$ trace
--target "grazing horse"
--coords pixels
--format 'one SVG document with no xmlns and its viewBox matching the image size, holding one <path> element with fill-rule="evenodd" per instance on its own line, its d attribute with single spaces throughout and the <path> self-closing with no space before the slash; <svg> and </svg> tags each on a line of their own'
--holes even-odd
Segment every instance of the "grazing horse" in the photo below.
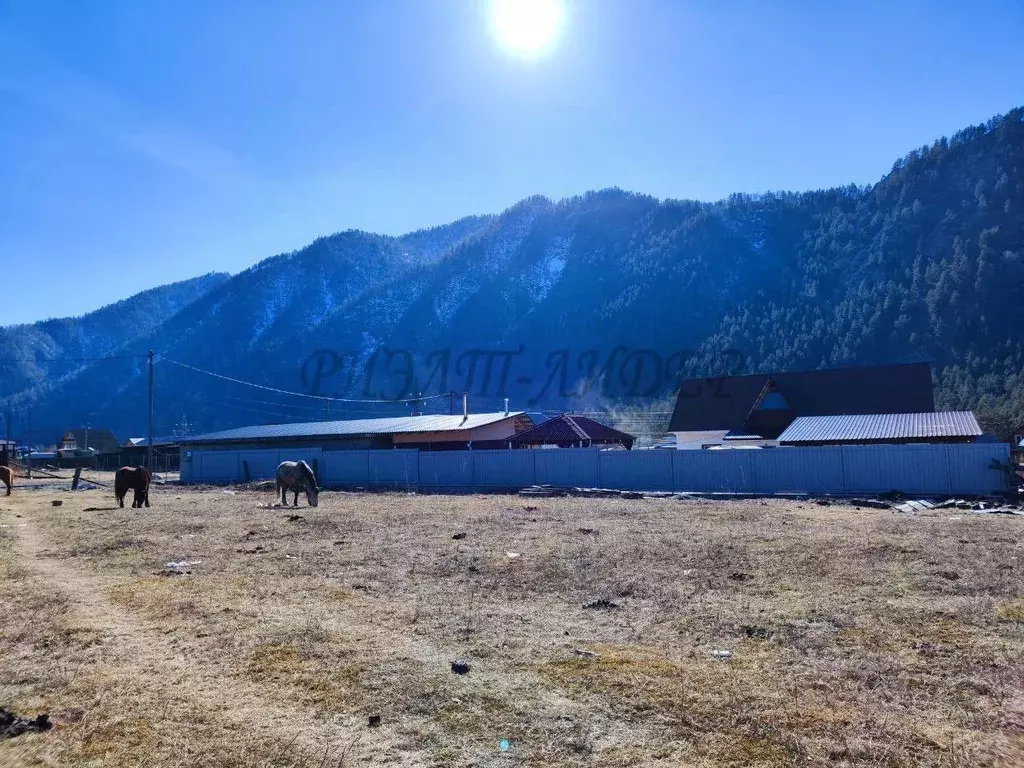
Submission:
<svg viewBox="0 0 1024 768">
<path fill-rule="evenodd" d="M 10 467 L 4 466 L 0 466 L 0 480 L 6 487 L 6 495 L 10 497 L 13 484 L 14 473 Z"/>
<path fill-rule="evenodd" d="M 314 473 L 308 464 L 304 461 L 285 461 L 278 466 L 276 474 L 276 491 L 281 494 L 282 505 L 287 506 L 286 493 L 290 490 L 294 492 L 293 506 L 297 506 L 298 493 L 301 489 L 305 491 L 308 503 L 312 507 L 318 507 L 318 490 Z"/>
<path fill-rule="evenodd" d="M 114 482 L 115 494 L 120 508 L 124 507 L 124 499 L 130 489 L 134 492 L 132 508 L 150 507 L 149 490 L 151 482 L 151 476 L 148 470 L 140 466 L 135 468 L 129 467 L 122 467 L 116 471 Z"/>
</svg>

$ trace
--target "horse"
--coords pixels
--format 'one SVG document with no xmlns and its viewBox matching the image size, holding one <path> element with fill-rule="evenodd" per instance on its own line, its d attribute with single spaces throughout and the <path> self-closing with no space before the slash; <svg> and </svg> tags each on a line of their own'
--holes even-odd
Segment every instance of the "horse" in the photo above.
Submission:
<svg viewBox="0 0 1024 768">
<path fill-rule="evenodd" d="M 286 461 L 279 464 L 276 474 L 276 491 L 280 493 L 283 506 L 287 506 L 287 493 L 290 489 L 294 493 L 293 506 L 297 506 L 298 492 L 303 489 L 306 493 L 307 501 L 311 507 L 318 507 L 318 490 L 315 476 L 309 465 L 304 461 Z"/>
<path fill-rule="evenodd" d="M 149 490 L 151 482 L 151 476 L 148 470 L 141 466 L 133 468 L 125 466 L 116 471 L 114 481 L 115 494 L 120 508 L 124 508 L 124 499 L 129 490 L 134 490 L 132 508 L 150 507 Z"/>
<path fill-rule="evenodd" d="M 10 496 L 12 491 L 14 472 L 10 467 L 4 466 L 0 466 L 0 480 L 6 487 L 6 495 Z"/>
</svg>

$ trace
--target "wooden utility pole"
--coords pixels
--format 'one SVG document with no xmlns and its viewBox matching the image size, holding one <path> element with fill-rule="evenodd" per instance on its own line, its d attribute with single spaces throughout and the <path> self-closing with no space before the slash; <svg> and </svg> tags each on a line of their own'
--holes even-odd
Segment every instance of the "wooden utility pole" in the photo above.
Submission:
<svg viewBox="0 0 1024 768">
<path fill-rule="evenodd" d="M 148 386 L 148 431 L 147 468 L 151 473 L 153 468 L 153 429 L 154 407 L 154 353 L 151 349 L 148 354 L 149 383 Z"/>
</svg>

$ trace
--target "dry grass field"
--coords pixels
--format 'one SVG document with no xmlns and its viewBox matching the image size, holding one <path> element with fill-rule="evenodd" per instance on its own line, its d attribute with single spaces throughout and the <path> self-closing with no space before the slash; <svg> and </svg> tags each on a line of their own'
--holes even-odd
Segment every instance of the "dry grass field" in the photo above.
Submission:
<svg viewBox="0 0 1024 768">
<path fill-rule="evenodd" d="M 2 766 L 540 766 L 1024 765 L 1024 550 L 1019 539 L 1024 519 L 947 511 L 917 516 L 800 502 L 571 499 L 323 493 L 319 508 L 273 508 L 273 493 L 156 487 L 150 510 L 115 509 L 110 491 L 19 490 L 0 504 L 0 706 L 25 715 L 50 712 L 54 730 L 0 741 Z M 470 663 L 468 675 L 452 674 L 456 659 Z M 175 571 L 167 563 L 200 561 Z"/>
</svg>

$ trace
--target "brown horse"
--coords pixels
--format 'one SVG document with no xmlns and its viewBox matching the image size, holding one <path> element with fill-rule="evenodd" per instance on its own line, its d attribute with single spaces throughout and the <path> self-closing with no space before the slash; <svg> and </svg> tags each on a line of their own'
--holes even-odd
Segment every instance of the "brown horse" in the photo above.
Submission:
<svg viewBox="0 0 1024 768">
<path fill-rule="evenodd" d="M 10 467 L 4 466 L 0 466 L 0 480 L 6 487 L 6 495 L 10 496 L 12 491 L 14 472 Z"/>
<path fill-rule="evenodd" d="M 124 507 L 124 499 L 129 490 L 134 490 L 132 508 L 149 507 L 149 490 L 151 482 L 151 476 L 148 470 L 141 466 L 133 468 L 125 466 L 116 471 L 114 480 L 115 494 L 120 508 Z"/>
</svg>

